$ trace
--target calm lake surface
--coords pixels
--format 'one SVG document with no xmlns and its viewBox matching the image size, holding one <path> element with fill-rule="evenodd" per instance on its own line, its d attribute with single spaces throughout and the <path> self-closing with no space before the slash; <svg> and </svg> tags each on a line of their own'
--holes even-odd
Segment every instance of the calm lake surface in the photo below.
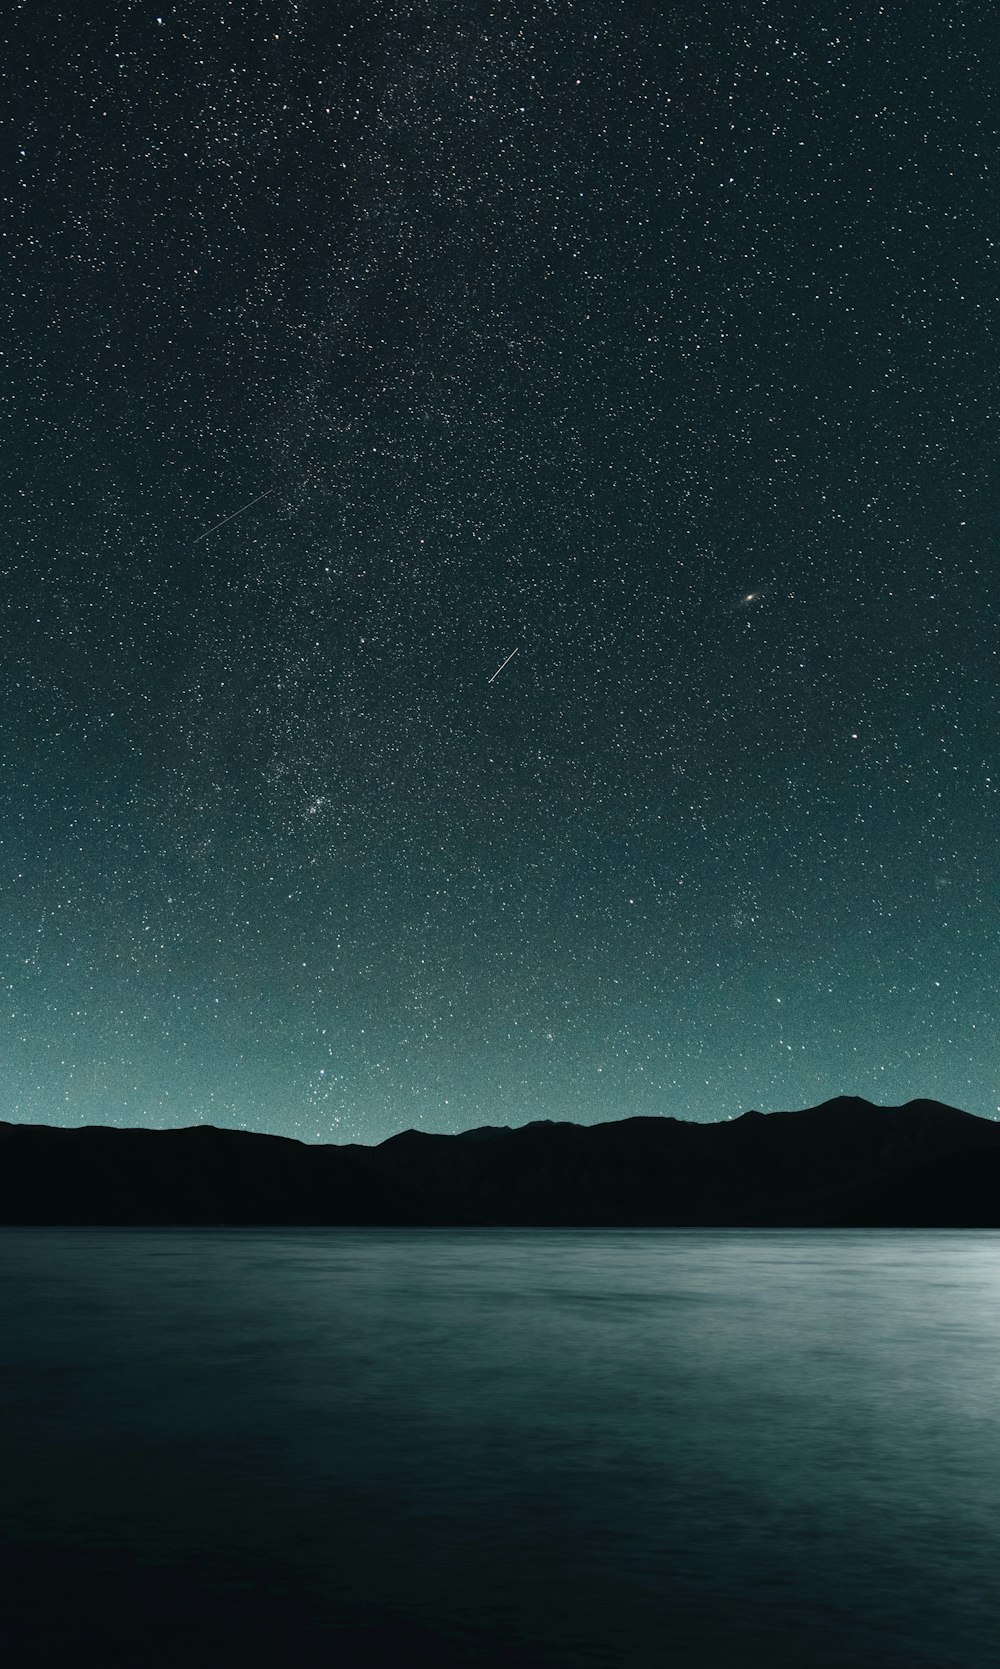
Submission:
<svg viewBox="0 0 1000 1669">
<path fill-rule="evenodd" d="M 0 1521 L 4 1632 L 24 1631 L 19 1664 L 127 1665 L 370 1664 L 377 1656 L 402 1665 L 698 1666 L 997 1667 L 1000 1627 L 1000 1235 L 988 1233 L 661 1231 L 49 1230 L 0 1230 Z"/>
</svg>

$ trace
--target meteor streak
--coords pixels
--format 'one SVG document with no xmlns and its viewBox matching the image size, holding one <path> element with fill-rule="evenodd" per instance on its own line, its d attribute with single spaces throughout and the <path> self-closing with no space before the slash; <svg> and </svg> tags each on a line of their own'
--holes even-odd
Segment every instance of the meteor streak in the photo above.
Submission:
<svg viewBox="0 0 1000 1669">
<path fill-rule="evenodd" d="M 276 485 L 248 502 L 205 530 L 194 539 L 193 543 L 197 544 L 256 504 L 277 491 Z"/>
<path fill-rule="evenodd" d="M 499 675 L 499 674 L 518 651 L 516 647 L 506 658 L 487 681 L 490 685 Z"/>
</svg>

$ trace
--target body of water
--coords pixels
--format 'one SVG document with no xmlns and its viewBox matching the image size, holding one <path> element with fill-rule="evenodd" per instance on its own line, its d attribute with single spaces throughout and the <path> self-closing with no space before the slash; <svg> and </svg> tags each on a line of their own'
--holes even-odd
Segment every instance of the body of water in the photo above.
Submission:
<svg viewBox="0 0 1000 1669">
<path fill-rule="evenodd" d="M 314 1664 L 507 1665 L 621 1669 L 996 1668 L 1000 1621 L 1000 1233 L 663 1231 L 95 1230 L 0 1230 L 0 1572 L 5 1636 L 24 1640 L 20 1665 Z"/>
</svg>

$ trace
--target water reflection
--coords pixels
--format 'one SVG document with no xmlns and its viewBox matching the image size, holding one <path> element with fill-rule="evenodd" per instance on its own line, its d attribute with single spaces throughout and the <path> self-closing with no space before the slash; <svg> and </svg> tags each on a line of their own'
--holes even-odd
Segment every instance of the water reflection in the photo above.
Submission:
<svg viewBox="0 0 1000 1669">
<path fill-rule="evenodd" d="M 39 1584 L 62 1605 L 36 1625 L 36 1661 L 198 1662 L 251 1658 L 266 1640 L 301 1661 L 367 1662 L 377 1650 L 408 1662 L 564 1665 L 994 1665 L 1000 1613 L 994 1593 L 1000 1538 L 994 1505 L 1000 1491 L 1000 1235 L 880 1232 L 249 1231 L 12 1230 L 0 1235 L 7 1275 L 0 1300 L 5 1562 L 15 1607 Z"/>
</svg>

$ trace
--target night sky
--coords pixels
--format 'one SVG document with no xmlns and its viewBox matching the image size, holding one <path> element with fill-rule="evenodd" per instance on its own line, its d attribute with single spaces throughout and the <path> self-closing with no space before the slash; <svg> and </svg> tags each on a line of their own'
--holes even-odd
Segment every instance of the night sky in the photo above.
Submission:
<svg viewBox="0 0 1000 1669">
<path fill-rule="evenodd" d="M 400 1129 L 662 1114 L 705 1120 L 859 1094 L 892 1103 L 927 1094 L 993 1117 L 1000 1109 L 997 793 L 998 54 L 992 5 L 554 1 L 44 5 L 30 0 L 4 28 L 13 89 L 3 124 L 4 376 L 0 1118 L 163 1127 L 204 1121 L 325 1141 L 378 1141 Z"/>
</svg>

